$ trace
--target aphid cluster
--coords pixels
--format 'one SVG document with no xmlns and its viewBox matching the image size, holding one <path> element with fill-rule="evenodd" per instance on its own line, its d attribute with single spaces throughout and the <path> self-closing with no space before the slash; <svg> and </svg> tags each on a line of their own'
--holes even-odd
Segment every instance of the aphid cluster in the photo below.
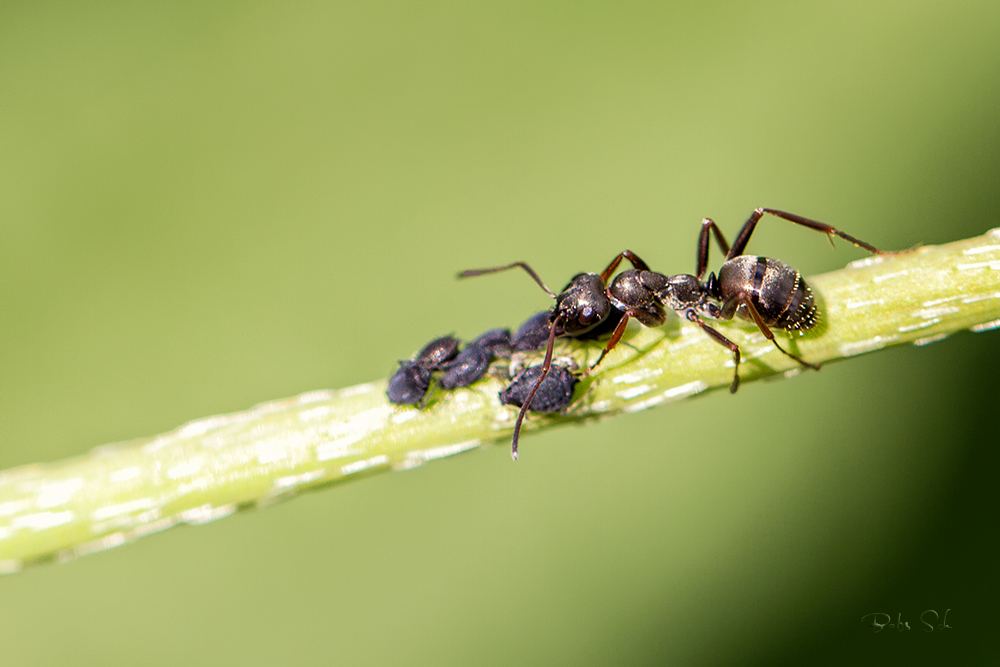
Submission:
<svg viewBox="0 0 1000 667">
<path fill-rule="evenodd" d="M 399 367 L 389 380 L 387 395 L 390 402 L 403 405 L 422 405 L 435 372 L 441 372 L 437 383 L 444 389 L 449 390 L 470 385 L 482 378 L 495 358 L 509 357 L 511 353 L 511 339 L 509 329 L 495 329 L 488 331 L 469 343 L 459 352 L 460 341 L 450 335 L 432 340 L 411 359 L 399 361 Z"/>
<path fill-rule="evenodd" d="M 766 213 L 829 235 L 832 243 L 834 235 L 877 255 L 884 252 L 831 226 L 804 217 L 774 209 L 758 208 L 749 216 L 731 247 L 714 221 L 704 218 L 698 238 L 696 274 L 669 275 L 652 271 L 640 257 L 628 250 L 618 254 L 601 273 L 577 273 L 560 293 L 552 292 L 530 266 L 522 261 L 491 268 L 462 271 L 458 277 L 467 277 L 521 268 L 554 300 L 554 307 L 527 320 L 509 341 L 511 350 L 547 349 L 542 364 L 523 371 L 499 394 L 503 403 L 521 406 L 512 437 L 512 454 L 516 459 L 519 433 L 527 411 L 548 412 L 560 410 L 570 403 L 576 379 L 568 369 L 552 363 L 554 338 L 592 338 L 610 333 L 610 338 L 591 370 L 619 343 L 631 318 L 650 328 L 664 324 L 667 308 L 700 327 L 708 336 L 731 352 L 735 366 L 730 391 L 735 393 L 739 386 L 740 347 L 703 320 L 729 320 L 736 316 L 752 322 L 777 349 L 803 367 L 819 370 L 818 366 L 781 347 L 771 330 L 802 333 L 816 326 L 818 314 L 813 293 L 798 271 L 776 259 L 742 254 L 759 221 Z M 455 372 L 460 378 L 475 377 L 464 384 L 445 385 L 446 369 L 440 383 L 444 389 L 470 384 L 481 377 L 490 363 L 480 361 L 467 367 L 474 370 Z M 712 235 L 726 257 L 717 274 L 707 272 L 710 239 Z M 412 365 L 420 367 L 422 355 L 440 339 L 429 344 L 412 362 L 401 362 L 397 377 Z M 615 274 L 623 259 L 634 267 Z M 401 404 L 392 394 L 396 375 L 390 383 L 389 399 Z"/>
</svg>

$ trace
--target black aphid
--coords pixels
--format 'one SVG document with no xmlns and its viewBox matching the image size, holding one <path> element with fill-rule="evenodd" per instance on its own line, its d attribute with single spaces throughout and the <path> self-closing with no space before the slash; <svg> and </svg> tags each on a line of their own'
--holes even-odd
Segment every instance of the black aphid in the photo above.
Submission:
<svg viewBox="0 0 1000 667">
<path fill-rule="evenodd" d="M 455 358 L 458 353 L 460 341 L 451 335 L 447 335 L 433 340 L 420 350 L 413 361 L 418 364 L 431 370 L 439 370 L 449 361 Z"/>
<path fill-rule="evenodd" d="M 538 350 L 544 348 L 548 339 L 551 326 L 550 311 L 542 311 L 532 316 L 521 325 L 511 338 L 512 347 L 516 351 L 523 351 Z"/>
<path fill-rule="evenodd" d="M 464 349 L 449 366 L 440 378 L 439 383 L 443 389 L 449 390 L 470 385 L 483 377 L 486 373 L 492 360 L 492 356 L 486 349 L 476 346 L 469 346 Z"/>
<path fill-rule="evenodd" d="M 390 379 L 386 394 L 391 403 L 403 405 L 416 405 L 422 401 L 430 385 L 432 373 L 445 367 L 447 363 L 458 355 L 459 340 L 450 335 L 435 339 L 422 348 L 412 360 L 399 362 L 400 366 Z"/>
<path fill-rule="evenodd" d="M 432 374 L 431 370 L 427 369 L 412 361 L 401 361 L 400 366 L 390 379 L 386 394 L 391 403 L 402 405 L 416 405 L 422 401 L 429 387 Z"/>
<path fill-rule="evenodd" d="M 449 390 L 470 385 L 482 378 L 486 373 L 493 359 L 499 357 L 508 357 L 511 353 L 510 331 L 506 329 L 495 329 L 486 332 L 468 344 L 448 366 L 440 379 L 440 384 L 443 389 Z"/>
<path fill-rule="evenodd" d="M 528 408 L 531 412 L 548 413 L 559 411 L 571 402 L 575 386 L 579 381 L 568 367 L 552 364 L 539 385 L 538 380 L 544 374 L 542 365 L 530 367 L 515 377 L 509 385 L 498 394 L 503 404 L 523 407 L 533 390 L 535 393 Z"/>
<path fill-rule="evenodd" d="M 497 328 L 487 331 L 469 343 L 469 346 L 477 346 L 482 348 L 489 352 L 493 357 L 510 357 L 512 350 L 512 342 L 510 330 Z"/>
</svg>

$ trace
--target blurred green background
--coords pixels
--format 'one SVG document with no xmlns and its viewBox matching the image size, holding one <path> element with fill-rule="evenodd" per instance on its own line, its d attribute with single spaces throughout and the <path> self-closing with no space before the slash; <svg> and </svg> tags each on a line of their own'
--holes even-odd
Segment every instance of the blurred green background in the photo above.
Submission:
<svg viewBox="0 0 1000 667">
<path fill-rule="evenodd" d="M 457 282 L 456 270 L 524 259 L 556 287 L 578 270 L 597 270 L 626 247 L 667 273 L 692 271 L 699 221 L 711 215 L 731 237 L 755 206 L 778 207 L 826 221 L 885 249 L 960 239 L 1000 225 L 1000 8 L 998 2 L 656 3 L 75 3 L 0 4 L 0 468 L 67 457 L 104 443 L 164 432 L 188 420 L 318 388 L 342 387 L 389 375 L 395 361 L 447 331 L 469 338 L 490 327 L 514 324 L 550 302 L 524 275 Z M 872 355 L 784 381 L 758 383 L 603 423 L 530 436 L 515 466 L 504 446 L 482 450 L 409 472 L 379 475 L 203 527 L 176 529 L 106 553 L 0 578 L 0 653 L 4 665 L 527 664 L 983 664 L 997 661 L 997 427 L 999 333 L 988 332 Z M 840 267 L 863 253 L 780 221 L 767 221 L 749 247 L 813 274 Z M 871 611 L 902 615 L 913 630 L 875 634 L 860 619 Z M 949 609 L 950 630 L 922 633 L 921 611 Z"/>
</svg>

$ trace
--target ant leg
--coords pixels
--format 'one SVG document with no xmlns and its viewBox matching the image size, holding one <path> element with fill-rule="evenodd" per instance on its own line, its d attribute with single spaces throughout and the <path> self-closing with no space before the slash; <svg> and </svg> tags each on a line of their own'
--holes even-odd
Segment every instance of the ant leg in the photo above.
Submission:
<svg viewBox="0 0 1000 667">
<path fill-rule="evenodd" d="M 605 357 L 617 344 L 620 340 L 626 328 L 630 316 L 630 312 L 626 311 L 616 327 L 609 341 L 598 359 L 590 368 L 591 371 L 598 366 Z"/>
<path fill-rule="evenodd" d="M 730 387 L 730 393 L 736 393 L 739 386 L 739 377 L 738 372 L 741 359 L 740 349 L 738 345 L 724 336 L 699 318 L 695 312 L 688 310 L 686 314 L 687 319 L 696 324 L 716 342 L 727 348 L 733 353 L 734 361 L 734 374 L 733 381 Z"/>
<path fill-rule="evenodd" d="M 702 222 L 702 227 L 699 236 L 696 277 L 701 281 L 707 268 L 709 253 L 709 237 L 710 231 L 714 232 L 716 240 L 724 255 L 728 255 L 730 248 L 721 231 L 714 221 L 709 218 L 704 218 Z"/>
<path fill-rule="evenodd" d="M 534 270 L 527 264 L 523 262 L 515 262 L 510 264 L 501 266 L 482 269 L 465 270 L 459 273 L 457 277 L 462 278 L 482 275 L 484 274 L 500 272 L 519 267 L 525 270 L 548 295 L 554 298 L 557 296 L 552 290 L 548 288 Z"/>
<path fill-rule="evenodd" d="M 629 260 L 635 269 L 642 271 L 648 271 L 649 267 L 644 261 L 630 250 L 626 250 L 621 253 L 612 261 L 601 275 L 603 281 L 607 283 L 609 279 L 619 265 L 623 258 Z"/>
<path fill-rule="evenodd" d="M 757 223 L 766 213 L 827 234 L 832 244 L 834 235 L 843 239 L 874 254 L 886 254 L 886 251 L 882 251 L 867 243 L 845 233 L 829 225 L 794 214 L 770 208 L 757 208 L 751 215 L 745 223 L 727 256 L 727 260 L 742 254 Z"/>
<path fill-rule="evenodd" d="M 804 367 L 819 371 L 820 366 L 806 361 L 798 356 L 787 351 L 778 344 L 773 334 L 767 326 L 759 313 L 752 303 L 750 297 L 745 294 L 741 294 L 738 298 L 739 302 L 744 305 L 753 320 L 765 337 L 769 340 L 784 354 L 797 362 Z"/>
<path fill-rule="evenodd" d="M 518 458 L 518 445 L 520 429 L 529 407 L 540 386 L 546 377 L 551 367 L 551 363 L 553 354 L 555 332 L 561 318 L 557 317 L 553 322 L 548 336 L 546 353 L 542 367 L 542 371 L 540 376 L 523 403 L 520 409 L 515 425 L 512 437 L 512 443 L 511 456 L 515 462 Z"/>
</svg>

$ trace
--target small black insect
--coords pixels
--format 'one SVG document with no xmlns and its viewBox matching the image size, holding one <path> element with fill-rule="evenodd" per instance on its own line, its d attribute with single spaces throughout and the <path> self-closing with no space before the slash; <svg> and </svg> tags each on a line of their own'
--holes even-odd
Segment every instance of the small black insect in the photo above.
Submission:
<svg viewBox="0 0 1000 667">
<path fill-rule="evenodd" d="M 705 323 L 698 315 L 703 315 L 713 319 L 728 320 L 736 316 L 754 322 L 763 335 L 781 352 L 804 367 L 819 370 L 819 365 L 813 364 L 786 350 L 775 339 L 772 328 L 801 334 L 815 326 L 819 318 L 812 291 L 797 270 L 775 259 L 742 254 L 757 224 L 766 213 L 826 234 L 832 240 L 837 236 L 873 254 L 887 253 L 829 225 L 794 214 L 770 208 L 756 208 L 743 225 L 733 245 L 729 246 L 715 222 L 708 218 L 703 219 L 698 245 L 696 274 L 665 277 L 665 282 L 657 291 L 657 300 L 700 327 L 714 340 L 731 351 L 734 359 L 734 378 L 729 390 L 734 394 L 739 386 L 740 351 L 739 346 Z M 706 281 L 702 281 L 708 263 L 710 234 L 714 234 L 716 241 L 727 257 L 717 275 L 710 273 Z M 624 272 L 615 279 L 625 282 L 633 279 Z M 651 283 L 657 286 L 660 279 L 652 279 Z M 608 292 L 616 290 L 614 284 Z"/>
<path fill-rule="evenodd" d="M 437 370 L 443 367 L 446 363 L 455 358 L 458 353 L 460 342 L 457 338 L 447 335 L 433 340 L 420 350 L 413 361 L 423 366 L 432 370 Z"/>
<path fill-rule="evenodd" d="M 465 348 L 449 366 L 447 370 L 443 373 L 439 381 L 440 386 L 445 390 L 449 390 L 470 385 L 477 381 L 485 375 L 492 360 L 492 355 L 482 347 L 470 346 Z"/>
<path fill-rule="evenodd" d="M 482 348 L 489 352 L 493 357 L 509 357 L 512 352 L 512 337 L 509 329 L 503 329 L 499 328 L 485 332 L 471 342 L 469 346 L 477 346 Z"/>
<path fill-rule="evenodd" d="M 542 311 L 532 316 L 521 325 L 510 339 L 514 351 L 526 351 L 543 349 L 548 339 L 551 323 L 550 316 L 552 311 Z"/>
<path fill-rule="evenodd" d="M 470 385 L 477 381 L 485 375 L 492 360 L 497 357 L 508 357 L 511 353 L 511 342 L 510 331 L 506 329 L 494 329 L 483 334 L 468 344 L 447 367 L 440 379 L 440 386 L 444 389 L 449 390 Z"/>
<path fill-rule="evenodd" d="M 433 372 L 441 369 L 458 354 L 459 340 L 450 335 L 435 339 L 422 348 L 413 359 L 399 362 L 399 367 L 390 379 L 386 394 L 391 403 L 403 405 L 416 405 L 422 401 L 429 387 Z"/>
<path fill-rule="evenodd" d="M 630 318 L 636 319 L 646 326 L 659 326 L 665 322 L 667 307 L 696 324 L 714 340 L 731 351 L 734 359 L 734 378 L 729 391 L 735 392 L 739 385 L 740 350 L 738 345 L 704 322 L 701 318 L 728 320 L 736 316 L 753 321 L 764 336 L 784 354 L 806 368 L 820 368 L 781 347 L 770 328 L 801 333 L 814 327 L 818 319 L 813 294 L 798 271 L 777 260 L 742 254 L 758 222 L 766 213 L 824 233 L 832 239 L 836 236 L 877 255 L 884 252 L 829 225 L 776 209 L 758 208 L 748 218 L 731 248 L 712 219 L 704 218 L 699 239 L 696 275 L 666 275 L 649 270 L 645 262 L 629 251 L 621 252 L 601 274 L 577 274 L 560 295 L 555 295 L 526 263 L 518 262 L 490 269 L 463 271 L 460 278 L 521 267 L 557 302 L 550 314 L 551 327 L 547 342 L 546 356 L 533 391 L 537 391 L 547 375 L 555 336 L 577 337 L 608 328 L 613 318 L 617 319 L 610 339 L 592 369 L 620 342 Z M 713 273 L 703 282 L 708 260 L 709 236 L 713 234 L 727 257 L 717 277 Z M 526 409 L 522 407 L 512 437 L 512 454 L 516 459 L 518 436 Z M 622 259 L 629 259 L 634 268 L 620 273 L 608 284 Z"/>
<path fill-rule="evenodd" d="M 432 371 L 412 361 L 401 361 L 398 369 L 390 378 L 386 394 L 390 402 L 399 405 L 416 405 L 422 401 L 430 385 Z"/>
<path fill-rule="evenodd" d="M 554 363 L 540 383 L 539 379 L 544 373 L 541 365 L 529 367 L 514 378 L 510 384 L 499 393 L 501 403 L 521 407 L 530 399 L 529 411 L 541 413 L 551 413 L 562 409 L 571 402 L 575 386 L 578 380 L 569 368 Z"/>
</svg>

